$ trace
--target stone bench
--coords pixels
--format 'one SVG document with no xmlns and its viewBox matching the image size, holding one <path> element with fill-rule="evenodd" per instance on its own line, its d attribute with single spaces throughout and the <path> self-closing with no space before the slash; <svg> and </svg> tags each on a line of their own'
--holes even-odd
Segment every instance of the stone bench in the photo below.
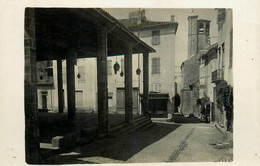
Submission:
<svg viewBox="0 0 260 166">
<path fill-rule="evenodd" d="M 63 136 L 56 136 L 52 138 L 52 146 L 55 147 L 63 148 L 75 146 L 77 138 L 77 134 L 75 133 L 70 133 L 72 134 L 68 134 Z"/>
</svg>

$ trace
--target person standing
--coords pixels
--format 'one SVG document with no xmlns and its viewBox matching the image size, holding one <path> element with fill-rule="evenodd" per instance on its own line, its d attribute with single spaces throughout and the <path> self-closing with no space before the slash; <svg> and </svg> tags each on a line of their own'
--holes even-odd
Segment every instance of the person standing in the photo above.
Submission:
<svg viewBox="0 0 260 166">
<path fill-rule="evenodd" d="M 180 97 L 178 93 L 176 93 L 176 95 L 174 97 L 174 112 L 178 112 L 178 108 L 180 105 L 181 101 Z"/>
</svg>

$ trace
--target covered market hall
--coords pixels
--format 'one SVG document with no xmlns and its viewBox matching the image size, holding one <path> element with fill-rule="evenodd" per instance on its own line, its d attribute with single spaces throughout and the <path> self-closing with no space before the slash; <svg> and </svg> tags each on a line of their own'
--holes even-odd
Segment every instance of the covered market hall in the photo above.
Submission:
<svg viewBox="0 0 260 166">
<path fill-rule="evenodd" d="M 107 67 L 107 56 L 124 55 L 125 59 L 125 106 L 125 122 L 132 124 L 133 116 L 133 102 L 132 95 L 133 91 L 132 80 L 132 54 L 143 53 L 143 113 L 148 112 L 149 70 L 149 60 L 148 62 L 149 53 L 155 52 L 155 50 L 142 41 L 122 25 L 113 17 L 102 9 L 96 8 L 25 8 L 25 38 L 24 40 L 25 54 L 25 135 L 26 159 L 27 163 L 39 163 L 40 158 L 39 151 L 39 140 L 37 96 L 37 62 L 41 61 L 52 60 L 57 61 L 58 99 L 59 110 L 63 110 L 64 104 L 62 77 L 62 61 L 66 59 L 67 87 L 68 119 L 71 121 L 76 121 L 75 90 L 75 75 L 74 66 L 76 65 L 77 59 L 93 57 L 97 58 L 97 88 L 98 110 L 98 134 L 103 135 L 107 135 L 109 128 L 108 114 Z"/>
</svg>

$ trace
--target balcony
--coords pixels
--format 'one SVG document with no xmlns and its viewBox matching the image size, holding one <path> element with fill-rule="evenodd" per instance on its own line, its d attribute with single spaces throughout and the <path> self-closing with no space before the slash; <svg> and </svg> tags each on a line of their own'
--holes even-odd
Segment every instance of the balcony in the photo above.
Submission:
<svg viewBox="0 0 260 166">
<path fill-rule="evenodd" d="M 224 78 L 224 70 L 222 69 L 218 69 L 212 72 L 212 81 L 213 83 L 217 83 L 223 80 Z"/>
</svg>

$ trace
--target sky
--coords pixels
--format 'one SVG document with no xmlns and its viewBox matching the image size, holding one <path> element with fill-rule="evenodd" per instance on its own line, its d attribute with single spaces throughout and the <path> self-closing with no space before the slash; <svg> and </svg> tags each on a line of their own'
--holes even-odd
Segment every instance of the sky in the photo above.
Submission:
<svg viewBox="0 0 260 166">
<path fill-rule="evenodd" d="M 140 8 L 142 9 L 140 10 L 145 9 L 145 15 L 148 20 L 155 21 L 170 21 L 171 19 L 171 15 L 175 15 L 175 22 L 178 22 L 178 27 L 175 40 L 175 46 L 176 50 L 175 54 L 176 56 L 180 56 L 183 58 L 179 58 L 180 62 L 176 62 L 176 67 L 180 66 L 182 62 L 183 61 L 187 59 L 188 55 L 188 46 L 187 48 L 188 42 L 188 16 L 191 16 L 198 15 L 198 19 L 204 19 L 211 20 L 210 29 L 210 34 L 211 44 L 212 44 L 216 43 L 218 39 L 217 36 L 218 32 L 217 31 L 217 25 L 216 21 L 217 17 L 217 10 L 213 9 L 161 9 L 155 8 L 157 9 L 147 8 Z M 138 8 L 104 8 L 104 9 L 117 19 L 121 19 L 128 18 L 128 16 L 129 12 L 138 10 Z"/>
</svg>

